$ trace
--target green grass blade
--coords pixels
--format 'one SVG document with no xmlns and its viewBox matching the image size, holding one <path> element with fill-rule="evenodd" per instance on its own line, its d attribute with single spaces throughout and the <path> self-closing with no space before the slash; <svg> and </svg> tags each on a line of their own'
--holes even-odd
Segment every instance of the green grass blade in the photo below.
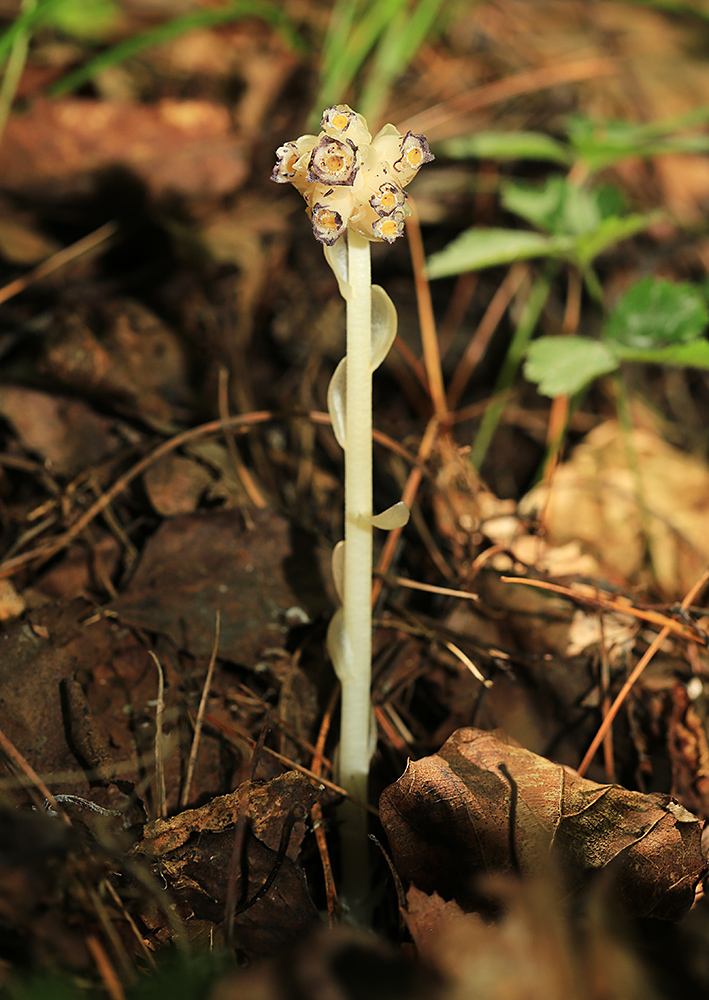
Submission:
<svg viewBox="0 0 709 1000">
<path fill-rule="evenodd" d="M 53 98 L 68 93 L 92 79 L 95 75 L 108 67 L 121 64 L 145 50 L 172 40 L 191 30 L 210 27 L 251 17 L 258 18 L 270 24 L 281 33 L 295 50 L 302 51 L 305 47 L 303 41 L 278 7 L 262 0 L 238 0 L 218 8 L 201 9 L 177 18 L 125 40 L 101 53 L 57 82 L 47 91 Z"/>
<path fill-rule="evenodd" d="M 413 8 L 402 8 L 396 18 L 392 20 L 379 42 L 359 100 L 360 109 L 367 119 L 374 124 L 378 122 L 392 83 L 403 74 L 425 40 L 433 34 L 434 26 L 441 16 L 446 0 L 420 0 L 413 4 Z"/>
<path fill-rule="evenodd" d="M 352 83 L 365 61 L 390 22 L 397 17 L 398 13 L 407 0 L 376 0 L 362 11 L 359 19 L 338 51 L 334 52 L 332 63 L 324 77 L 316 98 L 313 115 L 322 113 L 323 108 L 341 101 L 347 89 Z"/>
<path fill-rule="evenodd" d="M 33 7 L 23 10 L 0 36 L 0 64 L 4 61 L 12 49 L 16 39 L 23 35 L 28 35 L 51 14 L 52 9 L 65 0 L 44 0 Z"/>
<path fill-rule="evenodd" d="M 0 139 L 2 137 L 25 65 L 29 46 L 30 34 L 29 29 L 16 34 L 6 63 L 0 87 Z M 29 14 L 35 12 L 38 6 L 36 0 L 23 0 L 22 10 Z"/>
</svg>

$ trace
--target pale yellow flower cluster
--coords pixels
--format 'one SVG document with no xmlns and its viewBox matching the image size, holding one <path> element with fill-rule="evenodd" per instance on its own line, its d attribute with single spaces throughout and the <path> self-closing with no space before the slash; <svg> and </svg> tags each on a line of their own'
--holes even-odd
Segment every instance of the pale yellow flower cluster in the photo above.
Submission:
<svg viewBox="0 0 709 1000">
<path fill-rule="evenodd" d="M 392 124 L 385 125 L 373 139 L 364 118 L 346 105 L 337 105 L 324 111 L 319 136 L 305 135 L 278 148 L 277 159 L 271 178 L 276 183 L 292 183 L 305 198 L 315 237 L 328 246 L 332 246 L 348 227 L 370 240 L 392 242 L 402 234 L 407 213 L 405 188 L 423 164 L 434 158 L 424 137 L 410 132 L 403 136 Z"/>
</svg>

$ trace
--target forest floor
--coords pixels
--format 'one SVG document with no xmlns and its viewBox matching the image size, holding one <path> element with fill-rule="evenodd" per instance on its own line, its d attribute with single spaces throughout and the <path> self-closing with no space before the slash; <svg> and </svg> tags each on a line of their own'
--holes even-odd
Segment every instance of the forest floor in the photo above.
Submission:
<svg viewBox="0 0 709 1000">
<path fill-rule="evenodd" d="M 549 166 L 445 156 L 441 143 L 484 131 L 562 133 L 567 115 L 645 123 L 675 118 L 709 104 L 708 18 L 634 3 L 502 0 L 457 6 L 440 34 L 422 47 L 381 108 L 381 119 L 426 135 L 436 158 L 410 186 L 416 210 L 404 240 L 373 246 L 373 274 L 397 305 L 400 333 L 374 384 L 375 509 L 408 498 L 412 522 L 386 545 L 378 537 L 372 698 L 379 740 L 371 777 L 372 934 L 352 926 L 339 895 L 337 744 L 339 689 L 324 648 L 327 623 L 336 605 L 329 560 L 342 531 L 342 456 L 327 415 L 327 384 L 344 350 L 344 306 L 296 191 L 269 183 L 277 146 L 306 132 L 317 85 L 317 46 L 328 22 L 326 5 L 289 0 L 280 6 L 303 45 L 258 18 L 195 29 L 105 70 L 71 94 L 48 95 L 85 56 L 84 43 L 44 28 L 35 35 L 0 144 L 0 625 L 0 988 L 13 998 L 72 996 L 223 998 L 470 997 L 558 1000 L 705 995 L 709 987 L 709 908 L 701 890 L 707 866 L 701 836 L 709 811 L 709 611 L 702 602 L 709 558 L 709 386 L 704 376 L 681 368 L 626 365 L 621 402 L 615 378 L 599 378 L 571 409 L 517 377 L 478 472 L 470 450 L 539 264 L 525 261 L 427 282 L 417 241 L 432 255 L 471 225 L 510 225 L 496 192 L 504 176 L 540 179 Z M 707 286 L 709 170 L 702 155 L 632 157 L 606 172 L 636 211 L 663 210 L 655 224 L 600 256 L 597 270 L 609 303 L 644 274 Z M 594 332 L 599 318 L 575 274 L 561 268 L 538 321 L 542 333 Z M 127 39 L 165 18 L 160 4 L 133 0 L 104 42 Z"/>
</svg>

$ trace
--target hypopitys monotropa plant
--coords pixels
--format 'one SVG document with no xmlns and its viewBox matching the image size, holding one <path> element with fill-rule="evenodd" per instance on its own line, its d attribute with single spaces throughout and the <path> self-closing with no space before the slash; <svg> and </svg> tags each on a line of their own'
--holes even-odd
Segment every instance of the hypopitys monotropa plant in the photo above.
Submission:
<svg viewBox="0 0 709 1000">
<path fill-rule="evenodd" d="M 397 317 L 393 303 L 382 287 L 371 284 L 370 242 L 392 242 L 402 235 L 408 211 L 404 189 L 423 164 L 433 159 L 425 138 L 410 132 L 403 135 L 389 123 L 372 138 L 364 118 L 344 104 L 325 110 L 319 136 L 305 135 L 278 148 L 272 181 L 293 184 L 305 198 L 315 237 L 321 242 L 347 307 L 346 355 L 335 370 L 328 392 L 328 406 L 335 435 L 345 454 L 345 537 L 333 553 L 333 576 L 343 606 L 334 614 L 328 633 L 328 648 L 342 689 L 339 782 L 355 799 L 367 799 L 367 780 L 375 733 L 370 723 L 372 527 L 391 529 L 405 524 L 409 513 L 403 502 L 374 517 L 372 510 L 372 372 L 384 361 L 396 335 Z M 356 881 L 366 890 L 366 812 L 346 806 L 343 828 L 344 891 L 352 895 Z"/>
</svg>

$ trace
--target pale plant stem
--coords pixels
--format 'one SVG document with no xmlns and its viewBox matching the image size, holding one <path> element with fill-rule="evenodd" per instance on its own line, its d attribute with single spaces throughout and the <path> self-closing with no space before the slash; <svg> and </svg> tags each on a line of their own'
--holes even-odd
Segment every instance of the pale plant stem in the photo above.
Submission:
<svg viewBox="0 0 709 1000">
<path fill-rule="evenodd" d="M 371 269 L 369 241 L 351 230 L 348 234 L 348 279 L 351 290 L 347 305 L 346 432 L 345 487 L 345 546 L 343 606 L 345 643 L 347 647 L 346 675 L 342 677 L 342 712 L 340 750 L 340 785 L 357 798 L 366 801 L 370 756 L 371 680 L 372 480 Z M 353 894 L 361 896 L 368 891 L 367 864 L 367 816 L 364 810 L 348 802 L 343 809 L 343 892 L 354 904 Z"/>
</svg>

